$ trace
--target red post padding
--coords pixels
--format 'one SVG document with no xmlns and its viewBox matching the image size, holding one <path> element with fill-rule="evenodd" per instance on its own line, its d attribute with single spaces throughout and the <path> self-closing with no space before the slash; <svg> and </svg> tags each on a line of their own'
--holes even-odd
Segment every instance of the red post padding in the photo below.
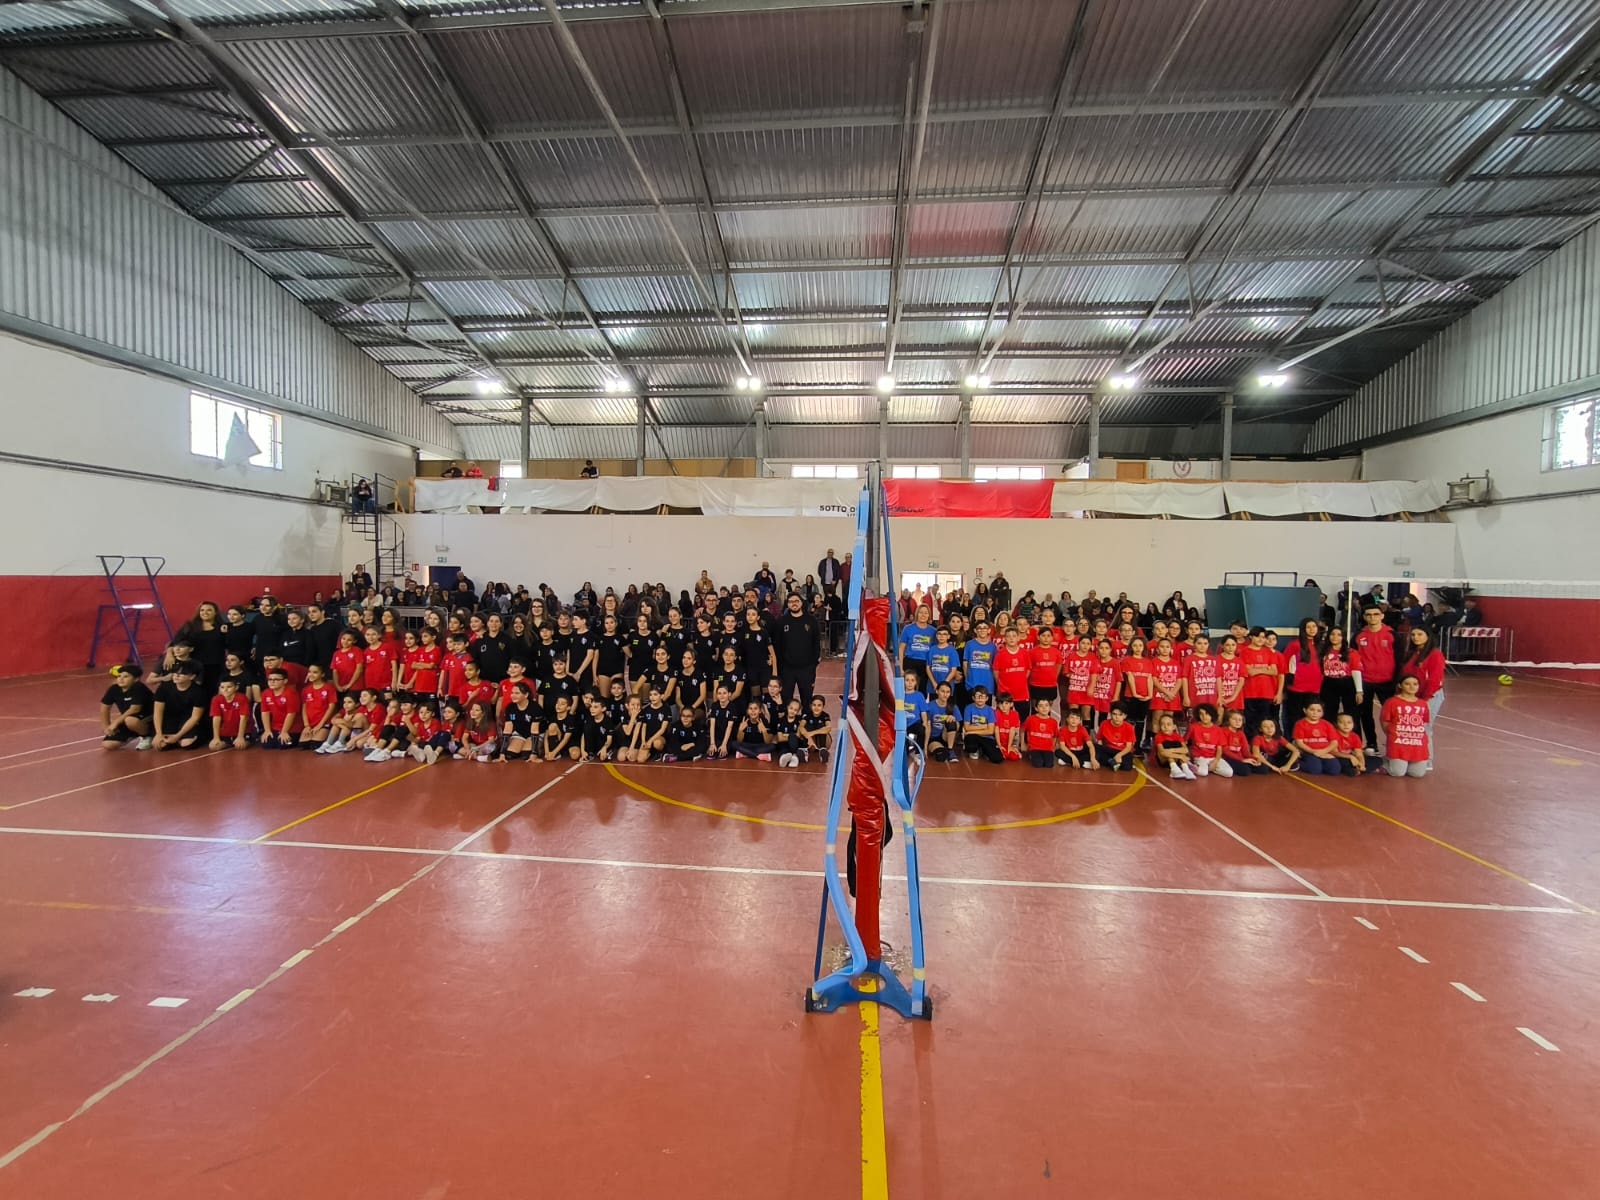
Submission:
<svg viewBox="0 0 1600 1200">
<path fill-rule="evenodd" d="M 867 750 L 859 741 L 854 742 L 850 781 L 846 797 L 855 830 L 856 866 L 856 925 L 869 959 L 881 959 L 880 913 L 881 863 L 887 817 L 885 783 Z M 887 646 L 890 601 L 886 597 L 863 600 L 861 635 L 872 643 L 853 671 L 850 707 L 863 729 L 875 729 L 878 761 L 888 765 L 894 746 L 896 704 Z M 878 672 L 878 707 L 874 716 L 864 712 L 866 671 Z"/>
</svg>

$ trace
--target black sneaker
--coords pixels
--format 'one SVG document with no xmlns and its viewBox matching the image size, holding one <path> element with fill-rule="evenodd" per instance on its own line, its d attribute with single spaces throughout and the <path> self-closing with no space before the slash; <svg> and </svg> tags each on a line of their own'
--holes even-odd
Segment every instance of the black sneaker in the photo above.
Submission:
<svg viewBox="0 0 1600 1200">
<path fill-rule="evenodd" d="M 819 748 L 816 752 L 820 763 L 825 764 L 829 762 L 830 758 L 830 750 L 827 748 Z"/>
</svg>

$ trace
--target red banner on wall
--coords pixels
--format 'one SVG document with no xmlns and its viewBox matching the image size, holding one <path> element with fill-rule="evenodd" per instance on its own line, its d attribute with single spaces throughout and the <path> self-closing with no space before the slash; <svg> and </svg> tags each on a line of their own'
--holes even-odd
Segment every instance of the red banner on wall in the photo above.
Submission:
<svg viewBox="0 0 1600 1200">
<path fill-rule="evenodd" d="M 895 517 L 1010 518 L 1049 519 L 1054 485 L 1053 480 L 992 482 L 976 483 L 926 480 L 892 479 L 884 482 L 890 514 Z"/>
</svg>

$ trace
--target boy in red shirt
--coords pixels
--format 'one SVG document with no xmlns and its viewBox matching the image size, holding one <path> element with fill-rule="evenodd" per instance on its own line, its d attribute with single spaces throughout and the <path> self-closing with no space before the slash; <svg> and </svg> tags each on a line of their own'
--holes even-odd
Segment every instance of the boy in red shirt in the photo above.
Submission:
<svg viewBox="0 0 1600 1200">
<path fill-rule="evenodd" d="M 218 695 L 212 698 L 209 709 L 212 724 L 213 736 L 210 742 L 211 750 L 221 750 L 231 746 L 238 749 L 246 749 L 249 744 L 249 725 L 250 703 L 239 691 L 236 682 L 224 677 L 220 682 Z"/>
<path fill-rule="evenodd" d="M 327 680 L 324 668 L 313 663 L 308 669 L 306 683 L 301 692 L 301 735 L 298 741 L 302 748 L 314 747 L 318 751 L 322 750 L 331 731 L 331 719 L 338 701 L 337 692 Z"/>
<path fill-rule="evenodd" d="M 1090 732 L 1084 724 L 1080 712 L 1069 708 L 1059 728 L 1059 746 L 1056 752 L 1057 760 L 1072 767 L 1095 769 L 1099 766 Z"/>
<path fill-rule="evenodd" d="M 1380 715 L 1386 738 L 1387 773 L 1392 776 L 1421 778 L 1428 773 L 1430 712 L 1427 702 L 1420 697 L 1420 682 L 1416 676 L 1407 674 L 1399 678 L 1395 694 L 1384 704 Z"/>
<path fill-rule="evenodd" d="M 270 669 L 267 674 L 268 690 L 264 692 L 259 703 L 259 714 L 261 730 L 261 745 L 263 749 L 291 748 L 296 744 L 295 729 L 300 719 L 301 702 L 298 693 L 288 686 L 287 673 L 279 666 Z"/>
<path fill-rule="evenodd" d="M 1137 730 L 1126 718 L 1126 710 L 1119 702 L 1111 706 L 1108 719 L 1100 723 L 1096 737 L 1105 752 L 1099 757 L 1105 767 L 1113 771 L 1133 771 L 1135 766 Z"/>
<path fill-rule="evenodd" d="M 1063 661 L 1062 652 L 1056 644 L 1053 630 L 1049 626 L 1039 628 L 1037 644 L 1030 650 L 1029 695 L 1033 707 L 1036 711 L 1040 703 L 1045 704 L 1047 715 L 1060 696 L 1058 690 Z"/>
<path fill-rule="evenodd" d="M 1337 753 L 1337 731 L 1323 716 L 1323 706 L 1319 700 L 1313 700 L 1306 704 L 1303 717 L 1296 722 L 1292 730 L 1292 738 L 1297 749 L 1301 752 L 1300 769 L 1303 774 L 1341 774 L 1343 765 Z"/>
<path fill-rule="evenodd" d="M 1257 625 L 1249 631 L 1249 645 L 1239 651 L 1238 657 L 1242 665 L 1243 685 L 1243 704 L 1247 729 L 1259 729 L 1262 721 L 1271 718 L 1275 722 L 1281 687 L 1280 660 L 1277 652 L 1268 645 L 1267 630 Z"/>
<path fill-rule="evenodd" d="M 439 682 L 439 694 L 451 697 L 465 709 L 475 697 L 468 698 L 466 666 L 470 664 L 476 669 L 477 663 L 467 652 L 467 641 L 464 635 L 450 634 L 447 638 L 447 651 L 441 656 Z"/>
<path fill-rule="evenodd" d="M 1047 699 L 1040 699 L 1035 702 L 1034 711 L 1023 724 L 1023 731 L 1030 764 L 1036 768 L 1053 768 L 1055 764 L 1054 750 L 1059 726 L 1050 714 L 1051 702 Z M 1044 638 L 1049 639 L 1048 630 L 1043 630 Z"/>
<path fill-rule="evenodd" d="M 1362 612 L 1364 627 L 1354 636 L 1354 648 L 1359 660 L 1362 688 L 1355 699 L 1367 752 L 1376 755 L 1379 748 L 1377 724 L 1374 718 L 1374 709 L 1381 711 L 1385 702 L 1395 694 L 1396 651 L 1393 631 L 1384 622 L 1382 609 L 1376 605 L 1368 605 Z"/>
<path fill-rule="evenodd" d="M 1366 773 L 1367 767 L 1362 734 L 1356 727 L 1354 715 L 1340 712 L 1335 721 L 1336 736 L 1335 743 L 1335 752 L 1341 764 L 1343 773 L 1347 775 L 1360 775 Z"/>
<path fill-rule="evenodd" d="M 1011 694 L 1002 691 L 997 700 L 996 723 L 996 740 L 1004 759 L 1008 761 L 1017 761 L 1021 759 L 1020 738 L 1020 728 L 1021 720 L 1016 708 Z"/>
<path fill-rule="evenodd" d="M 993 668 L 996 681 L 997 701 L 1000 696 L 1010 696 L 1014 704 L 1028 705 L 1031 698 L 1029 679 L 1031 668 L 1031 652 L 1028 647 L 1021 645 L 1019 635 L 1015 627 L 1006 631 L 1004 645 L 994 654 Z"/>
</svg>

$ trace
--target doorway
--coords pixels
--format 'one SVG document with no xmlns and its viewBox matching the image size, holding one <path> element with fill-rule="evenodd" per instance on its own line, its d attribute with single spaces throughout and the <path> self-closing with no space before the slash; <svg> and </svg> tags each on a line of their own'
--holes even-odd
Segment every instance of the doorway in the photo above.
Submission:
<svg viewBox="0 0 1600 1200">
<path fill-rule="evenodd" d="M 900 587 L 902 591 L 910 591 L 915 598 L 924 594 L 932 587 L 937 586 L 941 598 L 963 587 L 964 576 L 960 574 L 931 571 L 923 572 L 903 572 L 900 577 Z"/>
</svg>

